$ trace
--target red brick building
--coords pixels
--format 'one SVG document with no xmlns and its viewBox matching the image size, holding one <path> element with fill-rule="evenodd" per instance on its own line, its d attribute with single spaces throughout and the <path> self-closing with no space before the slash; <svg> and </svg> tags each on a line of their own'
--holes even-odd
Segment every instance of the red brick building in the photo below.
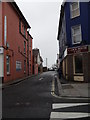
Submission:
<svg viewBox="0 0 90 120">
<path fill-rule="evenodd" d="M 0 80 L 4 81 L 2 82 L 7 82 L 13 80 L 14 80 L 25 77 L 32 74 L 32 36 L 29 34 L 30 26 L 29 24 L 23 15 L 19 8 L 15 2 L 0 2 L 0 36 Z"/>
</svg>

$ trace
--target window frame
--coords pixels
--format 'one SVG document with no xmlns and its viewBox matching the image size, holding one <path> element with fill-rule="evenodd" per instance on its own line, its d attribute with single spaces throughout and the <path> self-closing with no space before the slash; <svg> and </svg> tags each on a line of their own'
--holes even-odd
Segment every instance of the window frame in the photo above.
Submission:
<svg viewBox="0 0 90 120">
<path fill-rule="evenodd" d="M 72 43 L 73 45 L 78 44 L 80 44 L 82 40 L 82 34 L 81 25 L 75 25 L 77 26 L 72 26 L 71 29 Z M 81 38 L 79 42 L 75 41 L 77 42 L 74 42 L 74 37 L 76 36 L 79 35 L 80 37 Z M 74 34 L 74 32 L 73 32 L 75 28 L 76 28 L 79 27 L 80 31 L 80 33 L 78 34 Z"/>
<path fill-rule="evenodd" d="M 75 2 L 71 2 L 70 7 L 70 18 L 72 19 L 80 16 L 80 5 L 79 1 Z M 73 10 L 72 8 L 72 4 L 75 4 L 73 3 L 78 3 L 78 8 L 77 8 Z M 72 12 L 78 10 L 79 8 L 79 14 L 78 14 L 75 16 L 72 15 Z"/>
</svg>

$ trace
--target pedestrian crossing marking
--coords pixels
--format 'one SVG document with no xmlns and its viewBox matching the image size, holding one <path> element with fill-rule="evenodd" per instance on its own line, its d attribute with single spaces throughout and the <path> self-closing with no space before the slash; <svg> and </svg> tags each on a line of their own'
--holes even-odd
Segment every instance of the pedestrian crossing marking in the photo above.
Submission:
<svg viewBox="0 0 90 120">
<path fill-rule="evenodd" d="M 64 103 L 59 104 L 61 103 L 57 104 L 52 104 L 52 108 L 55 109 L 61 108 L 72 107 L 77 106 L 88 105 L 90 103 L 66 103 L 68 104 Z"/>
<path fill-rule="evenodd" d="M 63 119 L 70 118 L 76 118 L 89 117 L 90 115 L 90 114 L 86 113 L 74 112 L 52 112 L 50 118 L 59 118 Z"/>
<path fill-rule="evenodd" d="M 61 111 L 59 112 L 51 112 L 50 119 L 51 120 L 57 119 L 57 118 L 61 119 L 65 119 L 72 118 L 70 119 L 75 118 L 81 118 L 90 117 L 90 113 L 83 111 L 85 112 L 79 112 L 81 111 L 77 112 L 71 112 L 73 111 L 64 112 L 66 111 Z M 88 104 L 90 105 L 90 103 L 59 103 L 54 103 L 53 105 L 52 103 L 52 108 L 53 110 L 58 109 L 66 108 L 66 110 L 69 106 L 70 107 L 82 106 L 87 105 L 88 107 Z"/>
</svg>

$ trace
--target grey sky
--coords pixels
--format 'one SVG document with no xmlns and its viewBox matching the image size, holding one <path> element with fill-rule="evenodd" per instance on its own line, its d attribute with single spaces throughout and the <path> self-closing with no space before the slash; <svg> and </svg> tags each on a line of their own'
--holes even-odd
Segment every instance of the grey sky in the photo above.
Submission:
<svg viewBox="0 0 90 120">
<path fill-rule="evenodd" d="M 57 38 L 58 28 L 60 13 L 60 3 L 62 2 L 23 2 L 16 0 L 15 0 L 23 14 L 29 23 L 31 27 L 30 35 L 31 34 L 33 38 L 33 48 L 38 48 L 40 49 L 40 53 L 44 61 L 43 65 L 46 65 L 46 57 L 48 61 L 48 67 L 49 67 L 53 64 L 55 63 L 57 57 L 58 49 L 58 43 Z"/>
</svg>

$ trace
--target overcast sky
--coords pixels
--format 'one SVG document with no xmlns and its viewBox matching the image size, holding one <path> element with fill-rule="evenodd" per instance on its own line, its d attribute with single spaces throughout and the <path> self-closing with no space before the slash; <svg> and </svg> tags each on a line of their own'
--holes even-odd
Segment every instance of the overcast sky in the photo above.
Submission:
<svg viewBox="0 0 90 120">
<path fill-rule="evenodd" d="M 31 27 L 30 35 L 31 34 L 33 38 L 33 48 L 38 48 L 40 49 L 40 53 L 42 57 L 44 62 L 43 63 L 44 67 L 46 64 L 46 59 L 47 57 L 47 61 L 48 67 L 52 67 L 50 66 L 56 62 L 56 61 L 58 50 L 58 43 L 57 38 L 58 28 L 60 13 L 61 1 L 59 2 L 38 2 L 40 1 L 36 2 L 29 2 L 31 1 L 27 2 L 26 0 L 21 0 L 25 2 L 21 2 L 20 0 L 15 0 L 20 9 L 27 20 Z"/>
</svg>

